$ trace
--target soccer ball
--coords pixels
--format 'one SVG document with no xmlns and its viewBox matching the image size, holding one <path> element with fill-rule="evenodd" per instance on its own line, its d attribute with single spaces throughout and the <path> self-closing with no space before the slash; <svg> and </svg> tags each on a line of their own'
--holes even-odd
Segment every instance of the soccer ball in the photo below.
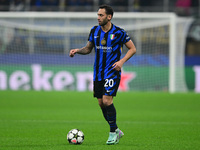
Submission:
<svg viewBox="0 0 200 150">
<path fill-rule="evenodd" d="M 82 144 L 84 140 L 84 134 L 81 130 L 77 129 L 73 129 L 69 131 L 67 135 L 67 139 L 70 144 Z"/>
</svg>

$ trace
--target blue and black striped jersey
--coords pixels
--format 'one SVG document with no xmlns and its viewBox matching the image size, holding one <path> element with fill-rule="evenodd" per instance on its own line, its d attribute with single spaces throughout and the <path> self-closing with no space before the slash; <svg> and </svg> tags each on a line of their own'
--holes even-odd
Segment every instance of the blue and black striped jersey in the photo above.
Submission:
<svg viewBox="0 0 200 150">
<path fill-rule="evenodd" d="M 130 40 L 130 38 L 126 32 L 122 29 L 119 27 L 112 24 L 112 25 L 111 29 L 107 32 L 104 32 L 101 28 L 101 26 L 95 26 L 91 29 L 88 40 L 89 41 L 93 43 L 95 50 L 95 54 L 94 71 L 94 75 L 93 80 L 96 81 L 100 81 L 106 79 L 113 79 L 120 78 L 121 76 L 121 71 L 117 71 L 113 69 L 112 65 L 116 62 L 120 60 L 123 44 L 124 44 Z"/>
</svg>

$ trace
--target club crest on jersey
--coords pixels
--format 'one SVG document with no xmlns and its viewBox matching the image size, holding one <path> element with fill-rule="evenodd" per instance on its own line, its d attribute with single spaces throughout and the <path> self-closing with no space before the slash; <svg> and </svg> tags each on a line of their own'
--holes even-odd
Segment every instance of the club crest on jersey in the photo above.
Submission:
<svg viewBox="0 0 200 150">
<path fill-rule="evenodd" d="M 106 45 L 106 40 L 104 38 L 101 42 L 102 45 Z"/>
<path fill-rule="evenodd" d="M 114 34 L 110 34 L 110 39 L 113 40 L 115 36 Z"/>
</svg>

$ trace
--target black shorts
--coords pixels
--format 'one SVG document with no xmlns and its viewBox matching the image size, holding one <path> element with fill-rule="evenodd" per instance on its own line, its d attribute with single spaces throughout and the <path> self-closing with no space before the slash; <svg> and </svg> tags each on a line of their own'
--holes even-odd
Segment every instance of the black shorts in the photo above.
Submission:
<svg viewBox="0 0 200 150">
<path fill-rule="evenodd" d="M 104 79 L 106 80 L 98 81 L 94 81 L 94 88 L 93 86 L 94 97 L 101 98 L 104 96 L 102 95 L 115 96 L 116 96 L 117 91 L 119 86 L 120 80 L 121 79 Z"/>
</svg>

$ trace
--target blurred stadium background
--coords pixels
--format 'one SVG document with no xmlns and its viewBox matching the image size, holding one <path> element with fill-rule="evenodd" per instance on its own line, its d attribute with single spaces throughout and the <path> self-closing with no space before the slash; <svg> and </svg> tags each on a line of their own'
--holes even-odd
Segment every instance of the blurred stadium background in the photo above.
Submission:
<svg viewBox="0 0 200 150">
<path fill-rule="evenodd" d="M 199 71 L 200 59 L 199 45 L 200 41 L 199 28 L 199 0 L 180 0 L 176 1 L 172 0 L 151 0 L 147 1 L 143 0 L 122 0 L 112 1 L 84 0 L 16 0 L 7 1 L 1 0 L 0 29 L 0 90 L 61 90 L 92 91 L 92 69 L 94 57 L 94 52 L 87 56 L 78 56 L 72 59 L 67 56 L 71 48 L 79 48 L 85 46 L 89 32 L 92 26 L 97 24 L 96 17 L 96 13 L 99 4 L 106 3 L 114 7 L 116 14 L 114 17 L 113 22 L 126 30 L 131 37 L 137 48 L 137 54 L 124 65 L 122 80 L 119 90 L 124 91 L 159 91 L 180 92 L 193 91 L 200 92 L 200 75 Z M 176 14 L 173 21 L 172 13 Z M 123 49 L 123 56 L 127 50 Z"/>
</svg>

